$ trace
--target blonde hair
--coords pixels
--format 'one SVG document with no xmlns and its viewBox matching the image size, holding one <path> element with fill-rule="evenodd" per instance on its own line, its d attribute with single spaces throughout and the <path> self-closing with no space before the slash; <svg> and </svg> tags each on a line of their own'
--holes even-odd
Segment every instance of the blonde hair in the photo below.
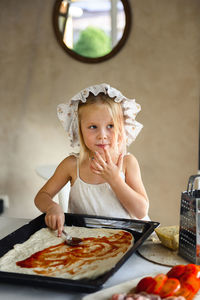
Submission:
<svg viewBox="0 0 200 300">
<path fill-rule="evenodd" d="M 82 133 L 81 128 L 81 119 L 83 112 L 83 108 L 88 107 L 95 104 L 101 104 L 106 105 L 111 116 L 113 120 L 114 125 L 115 137 L 117 137 L 118 141 L 118 147 L 119 151 L 124 152 L 125 146 L 125 141 L 124 120 L 123 111 L 121 105 L 121 104 L 116 102 L 111 98 L 103 93 L 99 93 L 96 97 L 91 93 L 90 93 L 85 103 L 81 102 L 79 103 L 78 110 L 79 135 L 80 143 L 80 161 L 82 161 L 85 157 L 85 155 L 89 153 L 89 151 L 84 142 Z"/>
</svg>

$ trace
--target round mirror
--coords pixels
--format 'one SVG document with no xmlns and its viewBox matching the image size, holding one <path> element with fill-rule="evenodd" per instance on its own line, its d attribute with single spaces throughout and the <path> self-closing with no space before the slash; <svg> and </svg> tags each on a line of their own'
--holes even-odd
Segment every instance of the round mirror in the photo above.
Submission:
<svg viewBox="0 0 200 300">
<path fill-rule="evenodd" d="M 67 53 L 78 60 L 89 63 L 95 63 L 107 60 L 112 57 L 121 49 L 128 37 L 131 25 L 131 9 L 128 0 L 56 0 L 53 12 L 53 23 L 54 29 L 58 42 Z"/>
</svg>

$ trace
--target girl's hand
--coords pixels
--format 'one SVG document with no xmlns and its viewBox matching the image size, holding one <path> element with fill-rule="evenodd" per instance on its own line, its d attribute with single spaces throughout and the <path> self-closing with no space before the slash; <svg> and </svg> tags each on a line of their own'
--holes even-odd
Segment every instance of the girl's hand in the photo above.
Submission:
<svg viewBox="0 0 200 300">
<path fill-rule="evenodd" d="M 60 237 L 62 232 L 65 219 L 63 210 L 62 209 L 59 205 L 55 203 L 48 209 L 47 210 L 45 218 L 45 222 L 47 226 L 53 230 L 58 230 L 58 237 Z"/>
<path fill-rule="evenodd" d="M 112 181 L 117 175 L 118 177 L 122 168 L 123 161 L 123 157 L 121 153 L 116 164 L 113 162 L 111 157 L 110 154 L 107 149 L 104 149 L 105 159 L 102 157 L 100 153 L 96 152 L 95 151 L 95 156 L 91 161 L 91 168 L 92 172 L 99 175 L 106 180 L 106 182 Z"/>
</svg>

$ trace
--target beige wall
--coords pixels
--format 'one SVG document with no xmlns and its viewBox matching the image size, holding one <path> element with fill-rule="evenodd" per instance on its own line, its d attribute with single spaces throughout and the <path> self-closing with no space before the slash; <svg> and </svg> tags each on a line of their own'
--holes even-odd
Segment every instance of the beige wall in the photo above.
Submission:
<svg viewBox="0 0 200 300">
<path fill-rule="evenodd" d="M 51 20 L 53 0 L 8 0 L 0 2 L 0 34 L 1 38 L 0 53 L 1 69 L 0 88 L 1 94 L 0 105 L 1 127 L 0 135 L 1 139 L 0 156 L 0 194 L 8 193 L 10 200 L 10 208 L 6 215 L 33 218 L 39 213 L 33 204 L 34 195 L 45 182 L 34 173 L 37 166 L 43 164 L 56 164 L 67 155 L 67 144 L 64 132 L 56 117 L 56 105 L 68 99 L 81 89 L 92 84 L 106 82 L 121 90 L 126 96 L 135 98 L 142 106 L 142 110 L 138 116 L 138 121 L 144 124 L 144 128 L 130 150 L 139 160 L 143 178 L 150 200 L 150 216 L 154 221 L 159 221 L 163 224 L 175 224 L 179 222 L 179 208 L 181 191 L 185 190 L 189 176 L 197 172 L 198 162 L 198 110 L 200 75 L 200 0 L 130 0 L 134 19 L 131 33 L 127 43 L 117 56 L 110 60 L 99 64 L 85 64 L 74 60 L 61 49 L 54 37 Z"/>
</svg>

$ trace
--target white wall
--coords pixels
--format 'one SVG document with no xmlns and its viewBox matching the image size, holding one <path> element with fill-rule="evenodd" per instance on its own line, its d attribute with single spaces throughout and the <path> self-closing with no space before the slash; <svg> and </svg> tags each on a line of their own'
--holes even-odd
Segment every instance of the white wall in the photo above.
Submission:
<svg viewBox="0 0 200 300">
<path fill-rule="evenodd" d="M 131 33 L 127 43 L 120 53 L 110 60 L 99 64 L 86 64 L 74 60 L 63 51 L 56 41 L 52 27 L 52 16 L 53 0 L 17 0 L 0 1 L 0 33 L 1 37 L 0 54 L 0 65 L 1 69 L 0 88 L 1 93 L 0 106 L 1 127 L 0 132 L 1 141 L 0 154 L 0 193 L 8 193 L 12 205 L 6 215 L 33 218 L 39 214 L 33 203 L 33 198 L 44 182 L 34 171 L 37 166 L 43 164 L 56 164 L 67 155 L 67 144 L 64 132 L 56 116 L 56 104 L 67 100 L 84 87 L 97 83 L 106 82 L 119 89 L 128 97 L 135 98 L 142 106 L 142 110 L 138 116 L 138 121 L 144 124 L 144 128 L 134 144 L 130 149 L 136 156 L 140 163 L 144 182 L 150 199 L 150 215 L 153 220 L 166 224 L 178 224 L 179 214 L 180 194 L 186 187 L 189 176 L 197 172 L 198 162 L 198 113 L 200 65 L 200 2 L 196 0 L 131 0 L 133 16 L 133 24 Z"/>
</svg>

